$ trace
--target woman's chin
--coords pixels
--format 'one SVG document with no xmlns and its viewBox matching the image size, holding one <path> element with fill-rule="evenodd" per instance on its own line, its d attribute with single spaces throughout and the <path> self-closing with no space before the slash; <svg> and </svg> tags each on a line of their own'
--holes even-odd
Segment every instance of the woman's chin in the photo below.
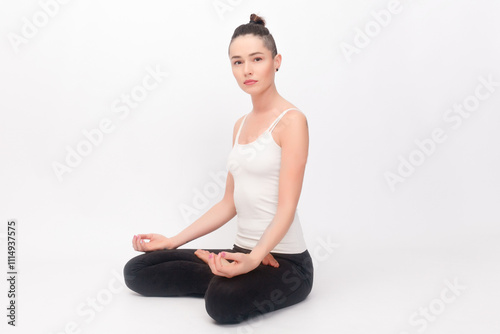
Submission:
<svg viewBox="0 0 500 334">
<path fill-rule="evenodd" d="M 260 93 L 260 90 L 250 86 L 251 87 L 245 86 L 243 87 L 241 87 L 244 92 L 250 95 L 255 95 Z"/>
</svg>

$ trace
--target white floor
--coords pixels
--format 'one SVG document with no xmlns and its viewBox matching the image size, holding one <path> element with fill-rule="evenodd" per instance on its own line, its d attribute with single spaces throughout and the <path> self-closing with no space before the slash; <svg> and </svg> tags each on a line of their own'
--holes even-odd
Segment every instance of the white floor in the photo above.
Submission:
<svg viewBox="0 0 500 334">
<path fill-rule="evenodd" d="M 313 291 L 304 302 L 237 325 L 217 325 L 205 311 L 203 298 L 156 298 L 139 296 L 122 285 L 122 267 L 127 258 L 91 263 L 73 263 L 53 257 L 42 263 L 22 262 L 19 278 L 18 326 L 14 329 L 2 322 L 2 332 L 55 334 L 64 333 L 175 333 L 177 329 L 187 333 L 302 333 L 387 334 L 437 333 L 442 334 L 500 334 L 500 255 L 497 234 L 474 243 L 474 248 L 464 244 L 444 245 L 438 249 L 384 245 L 377 247 L 343 246 L 331 254 L 317 251 L 313 257 L 316 265 Z"/>
</svg>

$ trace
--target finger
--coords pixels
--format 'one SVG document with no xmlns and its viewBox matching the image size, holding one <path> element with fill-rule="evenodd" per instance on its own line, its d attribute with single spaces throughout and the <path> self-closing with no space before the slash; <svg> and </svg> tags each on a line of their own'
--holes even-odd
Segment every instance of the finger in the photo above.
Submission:
<svg viewBox="0 0 500 334">
<path fill-rule="evenodd" d="M 208 260 L 210 260 L 210 266 L 212 270 L 213 274 L 220 276 L 226 276 L 224 273 L 219 270 L 220 266 L 221 265 L 216 264 L 220 261 L 216 258 L 219 256 L 211 252 L 212 257 Z M 210 258 L 210 255 L 209 256 Z"/>
<path fill-rule="evenodd" d="M 135 242 L 137 247 L 137 250 L 140 251 L 141 251 L 140 238 L 139 234 L 138 236 L 137 234 Z"/>
<path fill-rule="evenodd" d="M 208 264 L 213 274 L 217 274 L 216 272 L 214 258 L 214 254 L 212 253 L 209 254 Z"/>
<path fill-rule="evenodd" d="M 149 242 L 146 242 L 145 239 L 141 238 L 140 243 L 142 251 L 146 252 L 151 250 L 151 245 L 150 247 Z"/>
<path fill-rule="evenodd" d="M 240 262 L 242 254 L 240 253 L 222 252 L 225 253 L 222 255 L 224 255 L 223 257 L 228 260 L 232 260 Z"/>
<path fill-rule="evenodd" d="M 139 236 L 143 239 L 152 239 L 153 235 L 152 233 L 147 233 L 149 234 L 138 234 L 138 236 Z"/>
<path fill-rule="evenodd" d="M 225 267 L 229 264 L 230 264 L 225 257 L 225 252 L 221 252 L 220 254 L 219 252 L 219 264 L 220 264 L 219 268 Z"/>
<path fill-rule="evenodd" d="M 140 236 L 136 235 L 134 237 L 134 246 L 135 250 L 140 251 L 141 251 L 141 248 L 139 242 L 139 237 Z"/>
<path fill-rule="evenodd" d="M 132 239 L 132 245 L 135 251 L 136 250 L 137 250 L 135 242 L 136 238 L 136 235 L 134 235 Z"/>
<path fill-rule="evenodd" d="M 228 253 L 226 252 L 222 252 L 219 254 L 220 258 L 220 266 L 217 267 L 218 272 L 223 276 L 230 278 L 234 276 L 234 272 L 237 265 L 238 266 L 239 265 L 237 261 L 229 262 L 225 259 L 225 258 Z"/>
<path fill-rule="evenodd" d="M 139 234 L 136 242 L 137 242 L 138 249 L 141 251 L 144 251 L 145 252 L 144 246 L 144 242 L 142 238 L 141 238 Z"/>
<path fill-rule="evenodd" d="M 216 263 L 220 263 L 217 265 L 217 269 L 218 275 L 230 278 L 233 276 L 234 267 L 238 264 L 235 262 L 231 263 L 227 265 L 222 264 L 222 260 L 223 260 L 222 256 L 220 256 L 221 262 L 220 262 L 216 260 Z"/>
<path fill-rule="evenodd" d="M 222 268 L 222 258 L 221 253 L 218 253 L 215 259 L 215 264 L 216 270 L 220 272 Z"/>
</svg>

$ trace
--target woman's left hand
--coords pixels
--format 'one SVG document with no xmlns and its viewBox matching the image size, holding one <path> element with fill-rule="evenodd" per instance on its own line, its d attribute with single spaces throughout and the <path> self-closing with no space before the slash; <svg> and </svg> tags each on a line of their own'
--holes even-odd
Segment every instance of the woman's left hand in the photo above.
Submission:
<svg viewBox="0 0 500 334">
<path fill-rule="evenodd" d="M 208 263 L 212 271 L 215 275 L 222 276 L 230 278 L 239 275 L 247 273 L 258 267 L 261 261 L 253 258 L 249 254 L 241 253 L 219 252 L 221 253 L 217 254 L 210 253 Z M 222 259 L 233 260 L 233 262 L 227 264 L 223 264 Z"/>
</svg>

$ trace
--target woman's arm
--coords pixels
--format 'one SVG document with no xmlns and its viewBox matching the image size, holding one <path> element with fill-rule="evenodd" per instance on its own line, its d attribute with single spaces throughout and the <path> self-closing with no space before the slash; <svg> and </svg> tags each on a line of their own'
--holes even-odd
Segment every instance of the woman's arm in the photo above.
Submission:
<svg viewBox="0 0 500 334">
<path fill-rule="evenodd" d="M 250 254 L 256 263 L 260 263 L 265 256 L 283 239 L 292 224 L 299 200 L 303 182 L 308 154 L 309 139 L 307 119 L 303 113 L 297 111 L 293 113 L 288 121 L 285 129 L 280 133 L 280 139 L 282 150 L 279 183 L 278 205 L 277 212 L 272 221 L 263 234 L 261 238 Z"/>
<path fill-rule="evenodd" d="M 292 224 L 301 192 L 308 154 L 309 138 L 307 120 L 305 116 L 300 112 L 296 112 L 288 121 L 285 129 L 280 136 L 281 148 L 282 146 L 279 184 L 278 207 L 276 213 L 272 221 L 265 231 L 257 244 L 249 254 L 235 253 L 228 253 L 222 252 L 216 255 L 211 253 L 208 262 L 214 274 L 227 277 L 232 277 L 249 272 L 257 267 L 266 256 L 284 237 Z M 222 258 L 235 261 L 228 265 L 224 265 Z"/>
</svg>

